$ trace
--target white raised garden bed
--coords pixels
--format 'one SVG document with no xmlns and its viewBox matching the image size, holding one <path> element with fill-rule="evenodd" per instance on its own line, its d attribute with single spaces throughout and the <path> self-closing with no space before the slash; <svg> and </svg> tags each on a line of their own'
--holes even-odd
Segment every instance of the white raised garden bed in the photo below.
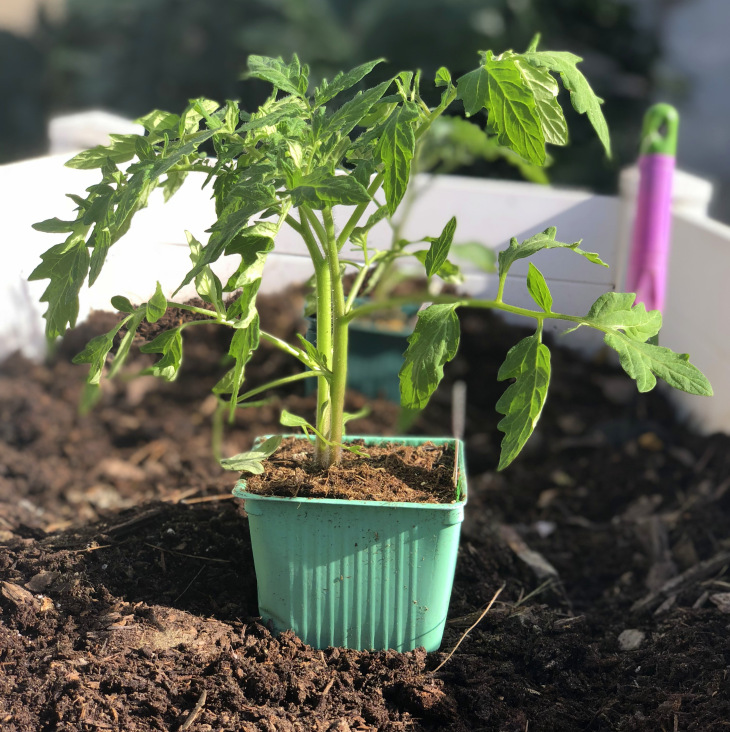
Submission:
<svg viewBox="0 0 730 732">
<path fill-rule="evenodd" d="M 417 181 L 425 189 L 412 210 L 403 234 L 408 238 L 440 232 L 447 218 L 456 213 L 458 224 L 455 241 L 479 241 L 497 250 L 506 246 L 513 235 L 521 240 L 549 226 L 556 226 L 561 241 L 584 239 L 583 249 L 598 252 L 611 268 L 600 268 L 568 252 L 540 253 L 533 260 L 544 273 L 553 292 L 556 310 L 581 314 L 606 289 L 621 289 L 630 233 L 631 205 L 617 198 L 519 183 L 451 177 Z M 673 217 L 672 252 L 662 345 L 685 349 L 714 385 L 715 397 L 710 399 L 671 392 L 674 399 L 700 429 L 730 431 L 730 337 L 724 301 L 730 274 L 730 228 L 708 219 L 704 213 L 711 187 L 680 175 Z M 0 359 L 18 349 L 37 359 L 45 352 L 42 313 L 46 306 L 38 302 L 46 282 L 27 283 L 27 277 L 52 242 L 49 235 L 33 231 L 32 223 L 53 216 L 70 215 L 74 205 L 65 193 L 80 193 L 97 180 L 98 172 L 64 168 L 69 152 L 0 167 L 0 194 L 4 203 L 4 266 L 0 272 Z M 112 295 L 123 295 L 134 301 L 145 301 L 155 289 L 153 272 L 166 271 L 162 289 L 171 294 L 190 267 L 182 220 L 202 242 L 215 214 L 209 192 L 200 188 L 205 176 L 193 173 L 182 189 L 165 205 L 158 190 L 152 196 L 149 207 L 137 215 L 127 237 L 109 251 L 109 263 L 92 289 L 82 290 L 80 319 L 92 309 L 109 309 Z M 297 236 L 284 230 L 267 265 L 262 291 L 276 290 L 310 276 L 310 263 Z M 509 279 L 511 303 L 530 305 L 525 285 L 526 259 L 515 264 Z M 496 289 L 496 278 L 467 269 L 466 288 L 476 296 Z M 600 336 L 587 330 L 583 338 L 569 340 L 585 350 L 600 347 Z M 388 228 L 384 222 L 370 236 L 374 247 L 388 242 Z M 135 283 L 132 289 L 119 293 L 111 284 L 111 279 Z M 237 262 L 219 262 L 219 275 L 224 276 Z M 630 175 L 624 182 L 624 189 L 631 191 Z M 177 298 L 193 296 L 192 289 Z M 685 195 L 688 184 L 694 197 Z M 119 268 L 129 271 L 120 277 Z"/>
</svg>

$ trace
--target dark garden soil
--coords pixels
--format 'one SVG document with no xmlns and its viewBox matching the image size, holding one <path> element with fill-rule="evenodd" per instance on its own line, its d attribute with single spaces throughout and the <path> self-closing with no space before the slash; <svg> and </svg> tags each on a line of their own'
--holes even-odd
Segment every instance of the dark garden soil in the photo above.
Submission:
<svg viewBox="0 0 730 732">
<path fill-rule="evenodd" d="M 77 413 L 85 369 L 68 361 L 108 317 L 99 316 L 66 339 L 49 365 L 35 365 L 14 356 L 0 372 L 0 728 L 3 732 L 67 730 L 173 730 L 358 731 L 432 730 L 510 732 L 612 730 L 721 732 L 730 727 L 730 440 L 722 434 L 703 439 L 679 425 L 661 392 L 637 397 L 629 381 L 600 359 L 588 367 L 568 351 L 553 350 L 553 386 L 539 429 L 523 455 L 503 474 L 494 473 L 499 440 L 494 405 L 504 386 L 495 379 L 500 360 L 521 334 L 484 313 L 464 312 L 461 354 L 447 369 L 446 381 L 412 431 L 437 435 L 450 432 L 452 384 L 467 383 L 466 438 L 470 491 L 451 606 L 442 653 L 353 652 L 340 649 L 312 650 L 289 632 L 274 637 L 259 621 L 247 521 L 230 491 L 236 476 L 220 470 L 210 451 L 213 401 L 208 390 L 225 370 L 226 344 L 206 325 L 186 330 L 186 365 L 177 383 L 163 384 L 146 377 L 105 384 L 99 404 L 85 417 Z M 240 412 L 224 433 L 223 454 L 249 449 L 255 435 L 277 431 L 280 408 L 309 417 L 314 398 L 297 395 L 295 384 L 269 404 Z M 290 337 L 297 326 L 300 299 L 261 298 L 265 329 Z M 287 373 L 291 366 L 279 353 L 265 347 L 250 364 L 247 375 L 251 386 Z M 378 401 L 356 432 L 393 434 L 399 410 Z M 207 365 L 211 347 L 221 354 L 214 374 Z M 353 393 L 348 412 L 364 403 Z M 465 637 L 501 588 L 497 600 Z"/>
</svg>

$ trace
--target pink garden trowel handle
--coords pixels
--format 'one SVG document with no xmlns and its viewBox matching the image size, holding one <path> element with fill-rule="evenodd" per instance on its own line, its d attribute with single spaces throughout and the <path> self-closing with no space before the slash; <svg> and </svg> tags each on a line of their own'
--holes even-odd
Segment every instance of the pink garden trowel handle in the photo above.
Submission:
<svg viewBox="0 0 730 732">
<path fill-rule="evenodd" d="M 627 273 L 626 288 L 629 292 L 636 292 L 636 302 L 643 302 L 648 310 L 655 309 L 664 310 L 670 241 L 672 180 L 675 163 L 678 121 L 678 114 L 672 106 L 662 104 L 653 106 L 645 116 L 639 164 L 640 180 L 636 215 L 633 232 L 631 254 Z"/>
</svg>

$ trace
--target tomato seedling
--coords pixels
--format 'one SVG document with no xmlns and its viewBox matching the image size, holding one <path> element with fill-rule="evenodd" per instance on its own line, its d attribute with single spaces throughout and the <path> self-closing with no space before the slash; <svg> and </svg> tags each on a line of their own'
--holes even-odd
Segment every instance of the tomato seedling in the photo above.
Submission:
<svg viewBox="0 0 730 732">
<path fill-rule="evenodd" d="M 192 264 L 180 287 L 193 282 L 200 297 L 214 307 L 210 310 L 166 299 L 159 284 L 149 301 L 137 306 L 118 296 L 111 303 L 125 315 L 112 331 L 93 339 L 75 361 L 90 364 L 89 383 L 97 386 L 105 369 L 113 376 L 126 359 L 136 330 L 144 319 L 155 323 L 171 306 L 190 310 L 233 330 L 229 353 L 236 363 L 213 390 L 234 409 L 272 387 L 300 379 L 317 378 L 317 407 L 314 422 L 285 412 L 281 421 L 314 434 L 317 461 L 323 469 L 339 461 L 342 449 L 358 450 L 344 441 L 348 327 L 353 319 L 406 303 L 432 302 L 421 311 L 400 371 L 401 404 L 408 410 L 423 409 L 442 378 L 444 364 L 455 356 L 459 342 L 458 307 L 468 306 L 498 310 L 534 319 L 537 330 L 510 350 L 497 378 L 512 381 L 497 404 L 503 438 L 499 469 L 514 460 L 535 427 L 546 399 L 550 375 L 550 352 L 542 340 L 544 322 L 553 318 L 600 330 L 641 392 L 653 388 L 659 376 L 672 386 L 696 394 L 712 394 L 709 382 L 686 357 L 649 342 L 661 329 L 661 314 L 634 303 L 634 294 L 605 293 L 583 317 L 555 312 L 546 280 L 531 263 L 526 285 L 538 308 L 531 310 L 504 302 L 505 279 L 514 262 L 544 249 L 566 248 L 601 266 L 599 255 L 582 249 L 579 242 L 558 242 L 553 227 L 520 243 L 515 240 L 498 257 L 498 291 L 494 300 L 428 293 L 359 305 L 355 303 L 368 272 L 408 253 L 421 262 L 427 277 L 449 277 L 457 268 L 448 260 L 458 222 L 451 217 L 437 235 L 380 251 L 370 248 L 367 235 L 380 220 L 393 218 L 406 194 L 418 143 L 451 108 L 487 119 L 481 132 L 469 120 L 459 123 L 477 146 L 476 131 L 487 145 L 498 145 L 524 164 L 544 166 L 547 145 L 567 145 L 568 130 L 558 96 L 560 78 L 576 111 L 585 114 L 609 155 L 609 135 L 599 100 L 578 68 L 580 58 L 568 52 L 538 51 L 537 38 L 525 53 L 484 51 L 476 68 L 454 81 L 448 69 L 440 67 L 433 82 L 442 93 L 435 108 L 423 101 L 421 73 L 402 71 L 367 89 L 356 91 L 382 60 L 371 61 L 310 89 L 308 67 L 299 61 L 249 56 L 247 76 L 270 83 L 271 96 L 253 113 L 242 111 L 234 100 L 222 105 L 205 98 L 193 100 L 181 115 L 156 110 L 139 119 L 147 134 L 113 136 L 111 144 L 80 153 L 67 164 L 74 168 L 99 169 L 101 177 L 85 197 L 73 197 L 78 207 L 75 220 L 49 219 L 34 226 L 37 230 L 66 235 L 65 241 L 47 250 L 30 279 L 51 279 L 44 295 L 48 336 L 57 337 L 77 321 L 79 291 L 85 281 L 92 285 L 103 268 L 109 248 L 121 239 L 155 187 L 172 197 L 191 172 L 203 172 L 213 192 L 217 218 L 204 245 L 188 234 Z M 317 343 L 287 343 L 260 328 L 256 300 L 266 259 L 275 248 L 278 233 L 288 225 L 300 236 L 314 266 Z M 245 366 L 263 339 L 298 359 L 308 370 L 244 392 Z M 182 361 L 185 322 L 163 332 L 140 350 L 162 355 L 149 371 L 165 380 L 175 379 Z M 222 461 L 225 468 L 261 473 L 263 460 L 277 448 L 280 438 L 272 438 L 253 451 Z M 240 256 L 240 266 L 223 284 L 211 267 L 223 254 Z M 359 270 L 347 294 L 342 282 L 346 263 Z M 348 245 L 362 253 L 363 262 L 351 262 L 343 250 Z M 107 368 L 117 332 L 126 331 Z M 214 149 L 212 156 L 200 151 L 205 142 Z"/>
</svg>

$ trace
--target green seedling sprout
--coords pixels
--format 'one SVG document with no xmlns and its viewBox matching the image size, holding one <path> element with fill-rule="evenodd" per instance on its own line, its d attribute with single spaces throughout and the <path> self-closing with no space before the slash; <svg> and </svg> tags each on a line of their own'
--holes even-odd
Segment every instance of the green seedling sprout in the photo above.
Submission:
<svg viewBox="0 0 730 732">
<path fill-rule="evenodd" d="M 233 331 L 229 353 L 234 365 L 213 390 L 231 414 L 272 388 L 301 379 L 318 379 L 315 422 L 284 412 L 283 424 L 301 427 L 314 437 L 316 461 L 323 470 L 339 461 L 345 444 L 345 399 L 349 323 L 378 310 L 413 303 L 433 303 L 421 311 L 400 371 L 401 405 L 407 410 L 422 410 L 442 378 L 445 363 L 454 358 L 459 344 L 458 308 L 466 306 L 504 311 L 536 321 L 535 333 L 511 348 L 497 378 L 512 381 L 497 404 L 503 435 L 500 470 L 515 458 L 536 426 L 546 398 L 550 375 L 550 353 L 542 339 L 545 320 L 556 319 L 600 330 L 641 392 L 652 389 L 658 376 L 680 390 L 711 395 L 709 382 L 687 357 L 650 343 L 661 327 L 661 314 L 634 303 L 634 294 L 605 293 L 583 317 L 552 311 L 552 296 L 542 273 L 531 263 L 526 283 L 537 309 L 520 308 L 504 301 L 506 277 L 514 262 L 545 249 L 566 249 L 604 266 L 598 255 L 557 239 L 553 227 L 520 243 L 514 239 L 498 258 L 498 293 L 493 300 L 425 293 L 356 305 L 367 271 L 393 256 L 392 248 L 383 252 L 370 248 L 367 235 L 380 220 L 394 218 L 406 194 L 419 141 L 452 110 L 481 118 L 484 137 L 529 167 L 545 165 L 547 145 L 567 145 L 567 125 L 557 96 L 561 80 L 575 109 L 587 116 L 608 155 L 609 135 L 599 101 L 577 66 L 581 59 L 571 53 L 538 51 L 536 39 L 526 53 L 481 51 L 478 67 L 454 81 L 446 68 L 439 68 L 434 83 L 441 91 L 440 103 L 432 109 L 421 97 L 421 73 L 401 72 L 370 88 L 358 90 L 381 60 L 369 62 L 310 89 L 306 64 L 250 55 L 247 76 L 269 82 L 273 93 L 253 114 L 241 110 L 234 100 L 222 105 L 208 99 L 194 99 L 180 116 L 157 110 L 139 119 L 147 134 L 113 136 L 111 144 L 81 153 L 68 162 L 69 167 L 100 170 L 101 178 L 84 197 L 72 197 L 78 207 L 75 220 L 50 219 L 35 225 L 38 230 L 66 236 L 64 241 L 50 248 L 29 278 L 51 280 L 43 296 L 47 335 L 56 338 L 77 321 L 79 288 L 98 279 L 109 248 L 125 235 L 136 212 L 146 206 L 150 192 L 159 187 L 169 199 L 192 171 L 205 173 L 215 201 L 217 218 L 204 245 L 188 234 L 192 266 L 179 287 L 192 283 L 212 310 L 166 299 L 159 284 L 151 300 L 138 306 L 119 296 L 111 302 L 124 316 L 112 331 L 92 339 L 75 361 L 90 364 L 88 384 L 96 389 L 105 370 L 113 377 L 124 362 L 141 321 L 156 322 L 171 306 L 191 311 Z M 278 233 L 287 225 L 300 236 L 313 262 L 318 343 L 288 343 L 260 328 L 256 300 L 266 259 L 274 249 Z M 248 391 L 243 389 L 246 365 L 263 339 L 291 355 L 309 369 Z M 452 217 L 436 235 L 398 247 L 398 257 L 408 252 L 421 262 L 427 278 L 450 276 L 457 269 L 449 258 L 458 222 Z M 173 325 L 140 349 L 161 356 L 148 372 L 167 380 L 176 379 L 183 357 L 183 331 L 200 320 Z M 249 452 L 221 461 L 225 468 L 261 473 L 263 461 L 281 442 L 276 436 Z M 210 268 L 223 254 L 240 256 L 240 265 L 226 283 Z M 359 270 L 346 296 L 342 280 L 346 262 Z M 360 251 L 365 262 L 349 261 L 349 248 Z M 335 225 L 335 212 L 344 209 L 341 227 Z M 115 334 L 126 331 L 113 355 Z M 203 154 L 202 144 L 212 145 L 214 155 Z"/>
</svg>

